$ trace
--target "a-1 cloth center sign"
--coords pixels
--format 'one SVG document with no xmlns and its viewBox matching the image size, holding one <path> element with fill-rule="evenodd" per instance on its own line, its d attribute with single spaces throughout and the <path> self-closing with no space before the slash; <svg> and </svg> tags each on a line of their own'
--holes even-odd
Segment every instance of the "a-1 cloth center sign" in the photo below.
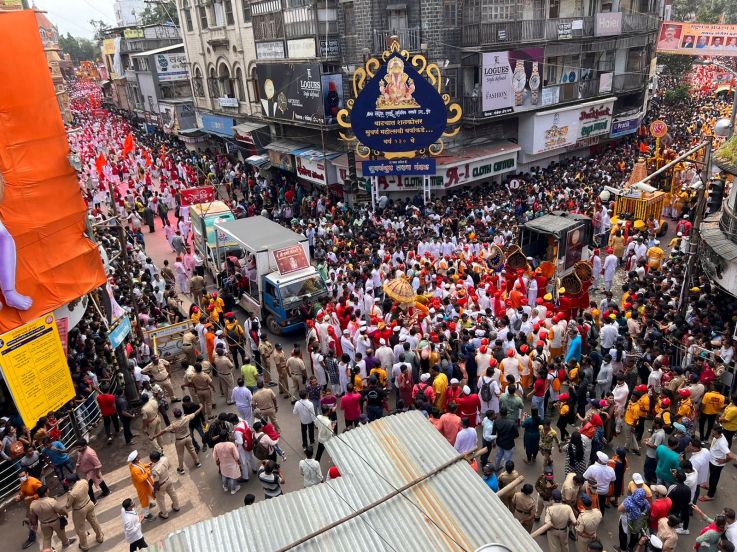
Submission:
<svg viewBox="0 0 737 552">
<path fill-rule="evenodd" d="M 447 113 L 442 97 L 433 86 L 396 52 L 389 57 L 357 97 L 351 111 L 351 127 L 357 139 L 363 144 L 374 150 L 386 152 L 400 152 L 427 148 L 438 140 L 446 129 Z"/>
</svg>

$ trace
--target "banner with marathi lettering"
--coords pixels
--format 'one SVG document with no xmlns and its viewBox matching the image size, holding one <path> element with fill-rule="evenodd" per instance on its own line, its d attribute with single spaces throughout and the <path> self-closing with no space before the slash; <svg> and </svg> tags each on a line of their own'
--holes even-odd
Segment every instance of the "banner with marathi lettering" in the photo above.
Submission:
<svg viewBox="0 0 737 552">
<path fill-rule="evenodd" d="M 718 25 L 695 23 L 685 23 L 666 21 L 661 24 L 657 45 L 657 53 L 663 53 L 698 56 L 737 56 L 737 25 Z"/>
</svg>

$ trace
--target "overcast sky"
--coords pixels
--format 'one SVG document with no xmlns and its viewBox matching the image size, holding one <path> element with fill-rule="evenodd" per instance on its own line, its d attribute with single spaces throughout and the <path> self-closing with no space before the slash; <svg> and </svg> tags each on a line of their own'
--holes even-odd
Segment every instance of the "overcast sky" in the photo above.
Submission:
<svg viewBox="0 0 737 552">
<path fill-rule="evenodd" d="M 34 0 L 37 8 L 46 12 L 50 20 L 57 26 L 60 33 L 64 35 L 68 33 L 79 37 L 93 38 L 94 32 L 89 20 L 102 20 L 111 25 L 115 24 L 113 5 L 113 0 Z"/>
</svg>

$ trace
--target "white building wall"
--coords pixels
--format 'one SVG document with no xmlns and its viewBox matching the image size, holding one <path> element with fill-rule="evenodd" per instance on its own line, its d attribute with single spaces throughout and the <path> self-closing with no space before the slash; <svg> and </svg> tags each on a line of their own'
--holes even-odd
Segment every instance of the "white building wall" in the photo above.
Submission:
<svg viewBox="0 0 737 552">
<path fill-rule="evenodd" d="M 140 19 L 141 13 L 146 9 L 146 4 L 144 0 L 116 0 L 114 3 L 114 8 L 117 26 L 130 26 L 140 24 Z"/>
</svg>

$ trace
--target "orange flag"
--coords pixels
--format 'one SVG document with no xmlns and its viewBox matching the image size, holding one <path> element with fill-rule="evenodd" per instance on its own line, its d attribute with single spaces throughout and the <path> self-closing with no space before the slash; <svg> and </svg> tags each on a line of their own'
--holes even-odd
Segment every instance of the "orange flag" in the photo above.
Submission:
<svg viewBox="0 0 737 552">
<path fill-rule="evenodd" d="M 134 149 L 134 139 L 132 133 L 128 133 L 125 139 L 122 152 L 122 157 L 127 157 Z"/>
<path fill-rule="evenodd" d="M 96 157 L 95 163 L 99 177 L 100 177 L 101 180 L 103 177 L 103 168 L 107 163 L 107 161 L 103 153 L 100 153 L 97 158 Z"/>
</svg>

